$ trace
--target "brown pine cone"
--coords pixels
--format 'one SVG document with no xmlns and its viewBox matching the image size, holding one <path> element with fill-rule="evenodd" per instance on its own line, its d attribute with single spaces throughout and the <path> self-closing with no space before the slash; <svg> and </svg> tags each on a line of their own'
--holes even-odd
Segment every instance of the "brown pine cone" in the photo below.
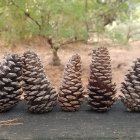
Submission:
<svg viewBox="0 0 140 140">
<path fill-rule="evenodd" d="M 116 100 L 115 97 L 116 95 L 115 84 L 112 84 L 112 76 L 110 60 L 109 52 L 108 52 L 107 48 L 102 47 L 95 50 L 93 50 L 92 61 L 91 65 L 90 66 L 90 74 L 88 88 L 89 101 L 89 105 L 91 106 L 93 110 L 97 111 L 102 112 L 109 110 L 115 101 Z"/>
<path fill-rule="evenodd" d="M 25 99 L 29 105 L 28 110 L 33 113 L 43 113 L 51 111 L 56 104 L 57 102 L 57 96 L 58 96 L 55 90 L 50 83 L 46 77 L 45 72 L 42 65 L 40 60 L 37 55 L 33 52 L 25 52 L 23 55 L 22 59 L 23 63 L 23 72 L 24 90 L 25 96 L 24 94 Z"/>
<path fill-rule="evenodd" d="M 63 79 L 62 84 L 60 88 L 58 100 L 59 100 L 59 103 L 62 109 L 62 110 L 67 111 L 75 111 L 79 109 L 82 102 L 83 102 L 84 96 L 84 89 L 82 85 L 81 78 L 81 59 L 79 55 L 77 54 L 75 55 L 72 56 L 72 57 L 66 65 L 65 67 Z"/>
<path fill-rule="evenodd" d="M 22 75 L 21 68 L 22 70 L 22 65 L 20 57 L 18 55 L 12 54 L 14 55 L 8 55 L 5 57 L 4 58 L 3 63 L 0 64 L 0 112 L 4 112 L 9 110 L 13 108 L 13 107 L 17 105 L 17 104 L 20 100 L 20 99 L 22 92 L 21 85 L 22 77 L 21 73 Z"/>
<path fill-rule="evenodd" d="M 125 82 L 122 83 L 122 87 L 121 90 L 124 96 L 121 97 L 121 99 L 124 104 L 127 108 L 128 111 L 140 111 L 140 93 L 139 95 L 140 91 L 140 58 L 138 58 L 137 61 L 134 62 L 134 65 L 130 71 L 129 69 L 129 73 L 126 76 Z"/>
</svg>

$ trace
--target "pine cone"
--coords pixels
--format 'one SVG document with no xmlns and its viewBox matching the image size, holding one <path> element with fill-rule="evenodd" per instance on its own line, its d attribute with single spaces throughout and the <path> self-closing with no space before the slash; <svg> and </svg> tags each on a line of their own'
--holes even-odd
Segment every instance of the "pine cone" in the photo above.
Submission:
<svg viewBox="0 0 140 140">
<path fill-rule="evenodd" d="M 72 56 L 72 57 L 66 65 L 65 67 L 63 79 L 62 84 L 60 88 L 59 94 L 59 98 L 58 98 L 60 106 L 61 106 L 62 110 L 67 111 L 75 111 L 79 109 L 82 102 L 84 98 L 84 88 L 82 87 L 81 76 L 81 59 L 79 55 L 77 54 L 75 55 Z"/>
<path fill-rule="evenodd" d="M 126 76 L 125 82 L 122 83 L 122 87 L 121 90 L 124 96 L 125 97 L 121 97 L 121 99 L 125 105 L 127 107 L 128 111 L 140 111 L 140 93 L 139 95 L 140 91 L 140 58 L 138 59 L 136 59 L 138 60 L 134 62 L 134 66 L 132 68 Z"/>
<path fill-rule="evenodd" d="M 25 52 L 22 58 L 23 62 L 23 74 L 24 88 L 25 97 L 24 97 L 27 102 L 28 106 L 29 104 L 28 110 L 33 113 L 43 113 L 51 111 L 56 104 L 57 102 L 57 96 L 58 96 L 55 90 L 50 83 L 46 77 L 45 72 L 42 65 L 40 60 L 36 54 L 32 52 Z"/>
<path fill-rule="evenodd" d="M 20 99 L 22 93 L 21 84 L 22 79 L 21 74 L 22 74 L 21 69 L 22 69 L 22 65 L 20 57 L 17 56 L 19 55 L 12 54 L 14 55 L 9 55 L 5 56 L 3 61 L 0 65 L 0 112 L 4 112 L 9 110 L 13 108 L 13 107 L 17 105 L 17 104 Z"/>
<path fill-rule="evenodd" d="M 108 52 L 107 48 L 102 47 L 95 50 L 93 50 L 92 61 L 91 65 L 90 66 L 90 75 L 88 87 L 89 101 L 89 103 L 93 110 L 97 111 L 102 112 L 109 110 L 115 101 L 116 92 L 115 88 L 115 84 L 112 84 L 112 77 L 111 68 L 109 52 Z"/>
</svg>

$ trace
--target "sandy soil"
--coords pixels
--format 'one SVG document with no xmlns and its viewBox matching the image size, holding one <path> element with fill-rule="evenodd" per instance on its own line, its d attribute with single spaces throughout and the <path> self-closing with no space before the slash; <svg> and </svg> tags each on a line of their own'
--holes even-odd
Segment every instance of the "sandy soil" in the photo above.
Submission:
<svg viewBox="0 0 140 140">
<path fill-rule="evenodd" d="M 38 40 L 35 41 L 37 42 L 24 44 L 19 44 L 13 47 L 3 48 L 1 45 L 0 54 L 0 58 L 2 58 L 5 54 L 10 53 L 17 53 L 21 54 L 25 51 L 29 50 L 34 51 L 38 54 L 44 66 L 48 78 L 57 89 L 59 88 L 63 74 L 64 66 L 65 64 L 72 55 L 76 53 L 80 54 L 82 61 L 82 68 L 83 72 L 82 79 L 84 86 L 86 86 L 88 82 L 89 71 L 89 67 L 91 59 L 91 53 L 93 48 L 98 46 L 94 45 L 89 45 L 81 43 L 72 44 L 64 47 L 60 49 L 58 53 L 61 60 L 61 66 L 54 66 L 50 65 L 52 54 L 51 48 L 44 42 L 38 43 Z M 113 81 L 117 84 L 118 92 L 116 93 L 120 94 L 119 87 L 120 89 L 121 82 L 123 82 L 124 78 L 125 75 L 132 64 L 133 61 L 140 56 L 140 42 L 133 42 L 129 48 L 121 47 L 108 47 L 110 53 L 111 59 L 113 77 Z"/>
</svg>

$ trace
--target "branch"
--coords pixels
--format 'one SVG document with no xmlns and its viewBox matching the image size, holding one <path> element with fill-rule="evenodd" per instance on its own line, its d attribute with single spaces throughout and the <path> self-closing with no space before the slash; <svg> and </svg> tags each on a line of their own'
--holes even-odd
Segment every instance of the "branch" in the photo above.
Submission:
<svg viewBox="0 0 140 140">
<path fill-rule="evenodd" d="M 88 11 L 88 0 L 85 0 L 85 13 L 87 17 Z M 87 32 L 89 31 L 89 27 L 87 19 L 86 18 L 85 24 Z"/>
<path fill-rule="evenodd" d="M 3 121 L 0 121 L 0 126 L 6 126 L 17 125 L 24 124 L 22 122 L 18 122 L 19 120 L 20 119 L 16 118 L 15 119 Z"/>
<path fill-rule="evenodd" d="M 38 25 L 39 29 L 41 29 L 41 25 L 37 22 L 39 21 L 37 21 L 32 17 L 31 17 L 29 13 L 24 12 L 25 15 L 33 21 Z"/>
<path fill-rule="evenodd" d="M 34 22 L 39 28 L 40 30 L 41 28 L 41 27 L 40 23 L 36 20 L 28 13 L 23 9 L 20 8 L 19 5 L 18 5 L 12 0 L 11 0 L 12 4 L 16 7 L 22 11 L 23 11 L 24 15 L 26 16 Z"/>
<path fill-rule="evenodd" d="M 86 41 L 84 40 L 81 39 L 77 40 L 69 40 L 59 44 L 61 45 L 59 46 L 62 46 L 74 43 L 81 41 Z"/>
<path fill-rule="evenodd" d="M 80 40 L 68 40 L 64 42 L 60 43 L 62 42 L 59 42 L 59 46 L 61 47 L 69 44 L 75 43 L 81 41 L 85 41 L 81 39 L 82 40 L 78 39 Z M 55 48 L 56 50 L 55 45 L 52 40 L 52 38 L 48 38 L 47 40 L 52 50 L 53 49 Z M 58 48 L 59 50 L 59 47 Z"/>
</svg>

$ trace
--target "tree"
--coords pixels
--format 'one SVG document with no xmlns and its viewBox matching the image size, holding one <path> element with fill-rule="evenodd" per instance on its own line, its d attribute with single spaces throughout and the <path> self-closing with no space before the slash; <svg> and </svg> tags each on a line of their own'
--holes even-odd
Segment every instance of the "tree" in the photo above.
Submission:
<svg viewBox="0 0 140 140">
<path fill-rule="evenodd" d="M 6 42 L 13 42 L 16 40 L 20 40 L 35 36 L 41 36 L 47 40 L 50 45 L 52 49 L 53 59 L 53 64 L 56 65 L 60 64 L 59 58 L 57 54 L 60 47 L 72 42 L 79 40 L 87 41 L 90 36 L 90 33 L 97 34 L 98 36 L 104 34 L 106 26 L 119 19 L 123 22 L 126 20 L 131 10 L 130 11 L 128 0 L 40 0 L 10 0 L 0 1 L 0 17 L 1 15 L 0 22 L 0 37 Z M 136 3 L 136 0 L 134 0 L 131 2 Z"/>
<path fill-rule="evenodd" d="M 6 21 L 8 30 L 3 30 L 4 33 L 7 33 L 11 35 L 15 34 L 14 38 L 19 39 L 28 38 L 28 37 L 37 35 L 42 36 L 47 39 L 52 49 L 53 53 L 53 61 L 55 65 L 59 65 L 58 57 L 57 52 L 60 47 L 61 46 L 73 41 L 78 40 L 83 40 L 86 38 L 87 34 L 86 29 L 84 25 L 85 16 L 84 15 L 84 4 L 77 0 L 72 1 L 62 0 L 55 1 L 49 0 L 27 0 L 23 1 L 17 0 L 6 0 L 5 2 L 1 2 L 1 8 L 4 10 L 3 17 L 7 16 L 8 21 Z M 6 25 L 4 22 L 3 26 L 5 26 Z M 2 27 L 2 29 L 6 28 L 7 27 Z M 3 7 L 5 7 L 5 11 L 4 9 Z"/>
<path fill-rule="evenodd" d="M 96 0 L 92 1 L 88 1 L 87 12 L 88 17 L 87 21 L 88 25 L 89 33 L 91 33 L 96 36 L 99 36 L 104 34 L 106 27 L 106 26 L 111 25 L 114 21 L 124 19 L 125 15 L 126 16 L 128 9 L 128 5 L 126 1 L 118 0 Z"/>
</svg>

